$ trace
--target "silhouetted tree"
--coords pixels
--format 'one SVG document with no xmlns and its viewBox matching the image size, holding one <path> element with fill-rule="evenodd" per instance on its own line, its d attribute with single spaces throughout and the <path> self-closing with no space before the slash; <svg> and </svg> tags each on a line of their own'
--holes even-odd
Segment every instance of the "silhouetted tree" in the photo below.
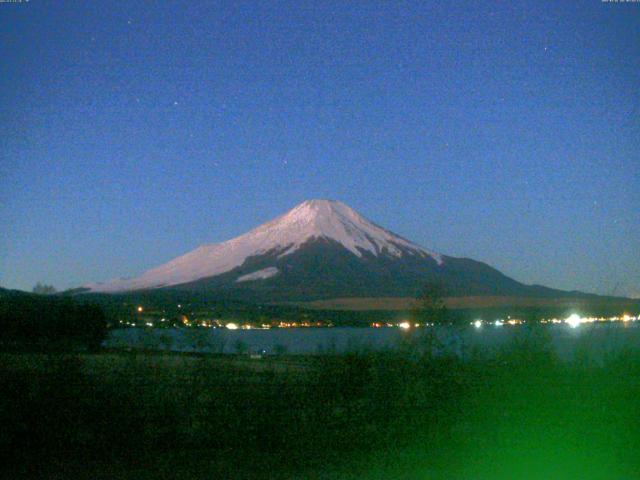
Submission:
<svg viewBox="0 0 640 480">
<path fill-rule="evenodd" d="M 91 350 L 99 348 L 107 333 L 107 323 L 104 313 L 100 307 L 88 304 L 81 304 L 69 298 L 50 297 L 28 294 L 5 295 L 0 302 L 0 343 L 21 345 L 47 349 L 55 349 L 66 348 L 72 344 L 83 345 Z"/>
<path fill-rule="evenodd" d="M 451 317 L 444 301 L 444 289 L 441 284 L 435 283 L 428 283 L 423 288 L 417 300 L 413 313 L 415 320 L 421 323 L 426 323 L 436 325 L 442 325 L 452 323 Z"/>
<path fill-rule="evenodd" d="M 51 285 L 49 285 L 43 284 L 39 282 L 33 287 L 32 292 L 34 293 L 42 295 L 48 295 L 55 294 L 57 291 L 55 287 Z"/>
</svg>

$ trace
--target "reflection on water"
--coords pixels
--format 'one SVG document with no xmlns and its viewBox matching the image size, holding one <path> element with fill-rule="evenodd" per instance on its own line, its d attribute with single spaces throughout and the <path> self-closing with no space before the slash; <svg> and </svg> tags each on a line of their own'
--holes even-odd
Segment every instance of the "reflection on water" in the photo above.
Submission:
<svg viewBox="0 0 640 480">
<path fill-rule="evenodd" d="M 302 354 L 342 353 L 397 348 L 412 342 L 418 342 L 425 333 L 425 329 L 367 328 L 316 328 L 249 330 L 205 329 L 201 328 L 157 329 L 132 328 L 112 330 L 105 342 L 105 347 L 152 349 L 191 352 L 230 353 Z M 598 359 L 607 354 L 628 349 L 640 349 L 640 326 L 635 324 L 619 324 L 606 324 L 583 325 L 578 328 L 571 328 L 566 325 L 554 325 L 539 327 L 547 333 L 556 352 L 563 358 L 571 359 L 577 350 L 586 351 Z M 441 346 L 447 351 L 459 354 L 475 350 L 489 353 L 531 334 L 525 326 L 496 326 L 488 325 L 481 328 L 470 327 L 462 330 L 445 327 L 437 328 L 435 332 Z"/>
</svg>

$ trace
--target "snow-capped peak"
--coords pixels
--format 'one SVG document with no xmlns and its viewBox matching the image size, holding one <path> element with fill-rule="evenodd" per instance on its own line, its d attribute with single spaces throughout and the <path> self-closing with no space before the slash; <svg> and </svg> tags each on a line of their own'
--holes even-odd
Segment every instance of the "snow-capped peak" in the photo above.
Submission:
<svg viewBox="0 0 640 480">
<path fill-rule="evenodd" d="M 431 255 L 438 261 L 440 257 L 374 224 L 340 201 L 324 200 L 309 200 L 300 204 L 282 216 L 252 231 L 259 235 L 267 235 L 278 240 L 280 245 L 289 245 L 282 255 L 290 253 L 298 249 L 303 243 L 312 238 L 323 238 L 335 240 L 357 256 L 362 256 L 364 250 L 377 256 L 385 250 L 390 254 L 396 256 L 401 256 L 404 249 L 417 253 L 421 252 Z"/>
<path fill-rule="evenodd" d="M 221 243 L 202 246 L 159 267 L 150 270 L 131 280 L 117 280 L 103 284 L 86 285 L 93 291 L 113 292 L 161 287 L 181 284 L 225 273 L 243 264 L 247 258 L 269 252 L 281 257 L 291 254 L 311 239 L 328 239 L 337 242 L 359 258 L 366 252 L 376 256 L 384 254 L 400 257 L 405 254 L 425 256 L 430 256 L 440 264 L 442 260 L 440 256 L 406 240 L 374 224 L 340 201 L 322 200 L 307 200 L 283 215 L 254 229 L 243 235 Z"/>
</svg>

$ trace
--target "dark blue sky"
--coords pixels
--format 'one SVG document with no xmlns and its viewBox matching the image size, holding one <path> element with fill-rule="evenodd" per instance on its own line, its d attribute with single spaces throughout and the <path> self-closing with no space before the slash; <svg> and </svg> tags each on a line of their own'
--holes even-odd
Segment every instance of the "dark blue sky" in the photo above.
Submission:
<svg viewBox="0 0 640 480">
<path fill-rule="evenodd" d="M 0 286 L 29 289 L 39 280 L 62 288 L 139 273 L 202 244 L 229 239 L 309 198 L 338 198 L 381 225 L 439 252 L 483 260 L 522 282 L 601 293 L 640 294 L 640 4 L 586 2 L 346 2 L 342 1 L 240 2 L 50 2 L 34 0 L 17 4 L 0 4 L 0 126 Z"/>
</svg>

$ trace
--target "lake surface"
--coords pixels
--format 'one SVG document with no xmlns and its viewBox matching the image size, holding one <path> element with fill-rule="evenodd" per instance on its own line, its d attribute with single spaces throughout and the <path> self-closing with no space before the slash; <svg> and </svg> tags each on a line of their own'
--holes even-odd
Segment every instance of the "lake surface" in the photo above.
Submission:
<svg viewBox="0 0 640 480">
<path fill-rule="evenodd" d="M 195 328 L 161 329 L 132 328 L 112 330 L 104 343 L 105 347 L 167 350 L 180 352 L 294 354 L 311 354 L 338 353 L 392 349 L 419 339 L 426 332 L 423 328 L 404 330 L 397 328 L 359 328 L 337 327 L 333 328 L 301 328 L 236 330 Z M 630 350 L 640 351 L 640 324 L 618 322 L 612 323 L 580 325 L 577 329 L 564 324 L 541 326 L 548 333 L 554 349 L 564 360 L 573 358 L 577 350 L 587 349 L 594 358 L 602 358 L 607 354 Z M 445 327 L 436 328 L 436 335 L 446 351 L 462 355 L 473 348 L 490 354 L 529 335 L 529 330 L 523 326 L 500 326 L 486 325 L 480 328 L 468 327 L 461 331 Z"/>
</svg>

